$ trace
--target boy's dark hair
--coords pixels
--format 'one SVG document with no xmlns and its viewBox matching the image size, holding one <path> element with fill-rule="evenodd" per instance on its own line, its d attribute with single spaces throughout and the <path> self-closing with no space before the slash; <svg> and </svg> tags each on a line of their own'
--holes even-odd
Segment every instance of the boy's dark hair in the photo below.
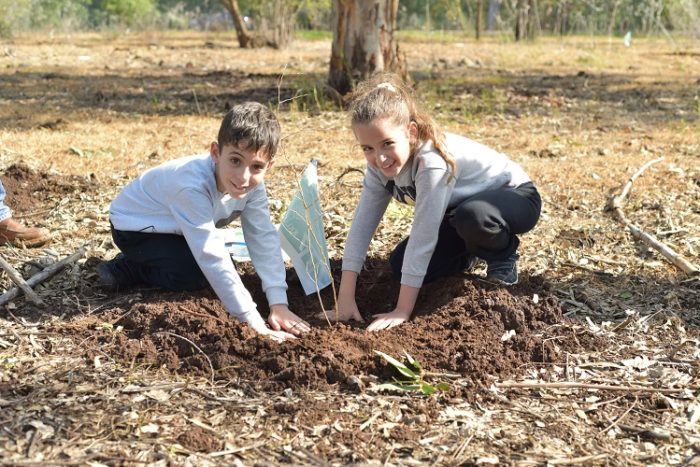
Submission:
<svg viewBox="0 0 700 467">
<path fill-rule="evenodd" d="M 279 143 L 281 130 L 280 125 L 274 113 L 265 106 L 257 102 L 250 101 L 235 105 L 224 117 L 218 133 L 218 142 L 220 149 L 227 145 L 232 145 L 246 150 L 251 149 L 256 152 L 264 148 L 271 160 L 275 157 Z"/>
</svg>

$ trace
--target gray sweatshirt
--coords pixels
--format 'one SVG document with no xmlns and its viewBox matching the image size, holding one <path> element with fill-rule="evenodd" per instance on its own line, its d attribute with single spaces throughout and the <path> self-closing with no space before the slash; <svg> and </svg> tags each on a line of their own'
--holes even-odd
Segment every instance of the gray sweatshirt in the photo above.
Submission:
<svg viewBox="0 0 700 467">
<path fill-rule="evenodd" d="M 469 197 L 481 192 L 506 186 L 515 187 L 531 180 L 521 167 L 506 156 L 482 144 L 458 135 L 446 133 L 446 149 L 456 161 L 457 171 L 448 184 L 449 166 L 436 150 L 431 141 L 424 143 L 395 177 L 389 179 L 371 165 L 367 167 L 360 198 L 345 245 L 342 269 L 360 273 L 371 239 L 392 197 L 399 202 L 415 206 L 414 218 L 403 262 L 401 283 L 417 288 L 421 286 L 437 242 L 439 227 L 447 210 L 456 206 Z"/>
<path fill-rule="evenodd" d="M 269 304 L 287 304 L 285 268 L 281 254 L 278 233 L 271 221 L 265 187 L 263 182 L 254 188 L 242 199 L 235 199 L 218 191 L 215 178 L 214 162 L 208 153 L 173 160 L 146 171 L 127 185 L 110 205 L 110 220 L 117 230 L 183 235 L 204 275 L 230 314 L 255 328 L 265 325 L 250 294 L 241 281 L 227 250 L 221 228 L 240 217 L 245 241 Z"/>
</svg>

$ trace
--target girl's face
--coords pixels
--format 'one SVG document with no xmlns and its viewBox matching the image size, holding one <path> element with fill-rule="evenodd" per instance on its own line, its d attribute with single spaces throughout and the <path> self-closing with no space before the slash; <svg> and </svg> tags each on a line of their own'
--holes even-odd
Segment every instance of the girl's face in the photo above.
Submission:
<svg viewBox="0 0 700 467">
<path fill-rule="evenodd" d="M 218 190 L 231 196 L 231 198 L 238 199 L 244 198 L 246 194 L 262 182 L 266 173 L 272 166 L 274 161 L 270 160 L 265 148 L 261 148 L 258 152 L 248 149 L 243 149 L 237 146 L 227 144 L 220 148 L 217 142 L 211 144 L 211 155 L 215 163 L 215 175 Z"/>
<path fill-rule="evenodd" d="M 407 163 L 411 155 L 411 147 L 416 140 L 417 130 L 416 123 L 412 122 L 405 126 L 395 124 L 390 118 L 380 118 L 372 121 L 367 124 L 355 123 L 352 127 L 357 140 L 365 156 L 367 163 L 381 171 L 386 177 L 395 177 Z"/>
</svg>

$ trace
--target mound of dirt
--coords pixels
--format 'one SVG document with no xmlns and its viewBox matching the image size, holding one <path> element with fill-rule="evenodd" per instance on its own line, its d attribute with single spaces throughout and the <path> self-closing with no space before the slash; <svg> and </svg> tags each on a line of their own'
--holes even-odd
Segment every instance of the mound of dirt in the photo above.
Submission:
<svg viewBox="0 0 700 467">
<path fill-rule="evenodd" d="M 84 177 L 52 175 L 35 171 L 21 163 L 10 166 L 3 171 L 1 179 L 6 192 L 5 203 L 13 210 L 13 216 L 19 218 L 32 215 L 49 210 L 58 202 L 62 202 L 62 197 L 79 194 L 89 189 L 91 181 Z"/>
<path fill-rule="evenodd" d="M 312 331 L 299 339 L 279 344 L 260 336 L 231 317 L 210 288 L 196 293 L 173 293 L 150 289 L 139 289 L 108 297 L 106 301 L 118 304 L 96 315 L 75 321 L 70 327 L 57 330 L 95 339 L 100 350 L 89 346 L 83 350 L 86 358 L 91 360 L 102 351 L 127 364 L 150 365 L 181 373 L 231 380 L 242 386 L 258 390 L 276 390 L 296 388 L 361 390 L 369 381 L 384 382 L 400 375 L 373 351 L 378 350 L 402 360 L 405 352 L 419 360 L 426 371 L 432 373 L 461 375 L 469 384 L 454 390 L 467 398 L 492 377 L 515 376 L 530 364 L 557 361 L 562 350 L 577 349 L 580 344 L 576 335 L 559 336 L 556 332 L 564 319 L 557 300 L 540 277 L 523 277 L 518 287 L 506 288 L 489 284 L 472 274 L 464 274 L 423 286 L 412 320 L 388 331 L 369 333 L 365 329 L 373 314 L 391 311 L 397 299 L 399 284 L 392 276 L 386 258 L 371 258 L 359 280 L 357 301 L 367 323 L 331 324 L 318 313 L 334 308 L 331 288 L 321 292 L 322 307 L 316 294 L 306 297 L 292 269 L 288 270 L 289 298 L 292 310 L 313 325 Z M 86 190 L 91 181 L 80 177 L 64 177 L 37 173 L 26 167 L 14 165 L 6 169 L 3 180 L 14 210 L 27 213 L 40 204 L 44 210 L 66 197 L 73 197 Z M 240 264 L 239 272 L 263 314 L 268 310 L 261 284 L 250 264 Z M 335 279 L 339 280 L 340 264 L 335 260 L 332 266 Z M 84 266 L 90 274 L 97 260 L 92 257 Z M 61 313 L 70 317 L 75 310 L 65 309 Z"/>
<path fill-rule="evenodd" d="M 527 278 L 517 287 L 508 289 L 488 284 L 472 275 L 449 278 L 423 287 L 413 320 L 390 330 L 371 333 L 364 330 L 366 324 L 335 324 L 329 327 L 327 321 L 316 317 L 321 308 L 316 295 L 306 297 L 290 273 L 289 297 L 292 309 L 313 325 L 313 330 L 302 338 L 280 344 L 261 337 L 229 316 L 211 289 L 196 293 L 168 293 L 151 290 L 139 290 L 140 297 L 129 305 L 109 309 L 100 318 L 100 322 L 112 322 L 113 328 L 96 325 L 85 331 L 97 337 L 101 349 L 126 362 L 157 365 L 179 372 L 208 376 L 214 371 L 216 378 L 225 378 L 256 389 L 277 390 L 287 387 L 325 389 L 332 386 L 353 390 L 361 389 L 367 379 L 384 382 L 398 375 L 373 349 L 403 360 L 404 350 L 422 363 L 424 369 L 432 373 L 457 373 L 472 380 L 472 385 L 459 391 L 466 397 L 491 376 L 503 377 L 519 373 L 529 363 L 556 361 L 562 348 L 570 349 L 579 346 L 576 336 L 547 339 L 550 328 L 564 319 L 557 300 L 547 292 L 545 284 L 538 278 Z M 358 307 L 366 312 L 378 313 L 389 310 L 395 301 L 399 285 L 391 276 L 387 263 L 381 259 L 372 259 L 359 285 Z M 259 280 L 247 265 L 241 272 L 245 283 L 262 309 L 266 308 Z M 326 308 L 332 308 L 331 291 L 325 290 L 322 295 Z M 113 332 L 116 326 L 122 326 L 121 332 Z M 92 351 L 87 351 L 86 357 L 93 358 Z"/>
</svg>

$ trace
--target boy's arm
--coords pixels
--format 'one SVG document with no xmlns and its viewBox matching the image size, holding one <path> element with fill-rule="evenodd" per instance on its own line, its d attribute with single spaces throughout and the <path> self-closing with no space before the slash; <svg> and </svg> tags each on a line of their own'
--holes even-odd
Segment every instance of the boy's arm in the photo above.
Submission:
<svg viewBox="0 0 700 467">
<path fill-rule="evenodd" d="M 281 251 L 281 244 L 278 232 L 271 220 L 269 210 L 267 197 L 263 183 L 251 192 L 241 215 L 241 222 L 244 236 L 254 267 L 260 279 L 270 307 L 268 322 L 274 331 L 286 331 L 295 335 L 300 335 L 310 330 L 309 325 L 290 310 L 288 306 L 287 294 L 286 273 Z"/>
<path fill-rule="evenodd" d="M 262 287 L 270 305 L 283 304 L 288 304 L 287 293 L 286 274 L 284 262 L 281 252 L 281 245 L 278 232 L 271 220 L 266 192 L 263 183 L 249 194 L 249 198 L 241 214 L 241 223 L 245 240 L 255 269 L 262 282 Z"/>
<path fill-rule="evenodd" d="M 213 214 L 213 202 L 206 193 L 191 188 L 178 193 L 171 202 L 171 211 L 183 234 L 200 268 L 224 306 L 230 314 L 239 320 L 247 323 L 258 332 L 263 333 L 269 330 L 259 313 L 257 307 L 250 294 L 243 284 L 232 262 L 223 238 L 214 225 Z"/>
</svg>

